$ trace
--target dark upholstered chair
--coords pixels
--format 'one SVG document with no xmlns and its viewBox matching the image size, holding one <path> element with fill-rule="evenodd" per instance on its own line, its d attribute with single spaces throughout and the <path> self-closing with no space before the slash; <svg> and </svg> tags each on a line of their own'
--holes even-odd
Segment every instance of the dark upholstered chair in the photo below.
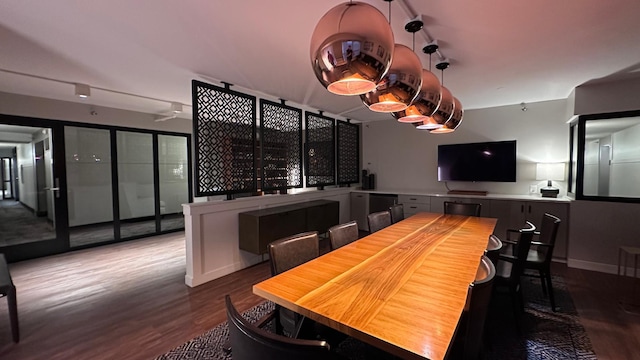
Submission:
<svg viewBox="0 0 640 360">
<path fill-rule="evenodd" d="M 8 308 L 13 341 L 17 343 L 19 342 L 19 329 L 17 305 L 16 293 L 16 289 L 12 281 L 4 254 L 0 254 L 0 297 L 6 297 Z"/>
<path fill-rule="evenodd" d="M 318 340 L 310 340 L 294 339 L 268 332 L 250 323 L 241 316 L 232 304 L 230 297 L 227 294 L 225 298 L 228 323 L 229 327 L 229 334 L 233 360 L 252 360 L 256 359 L 269 360 L 296 360 L 301 359 L 310 360 L 333 359 L 333 355 L 327 342 Z"/>
<path fill-rule="evenodd" d="M 389 208 L 391 219 L 392 224 L 394 224 L 404 219 L 404 209 L 402 204 L 395 204 Z"/>
<path fill-rule="evenodd" d="M 477 203 L 463 203 L 444 201 L 444 213 L 447 214 L 473 216 L 479 217 L 481 213 L 481 204 Z"/>
<path fill-rule="evenodd" d="M 518 230 L 519 236 L 514 247 L 514 254 L 500 253 L 496 274 L 495 287 L 498 291 L 504 289 L 510 294 L 513 307 L 517 331 L 520 331 L 519 318 L 520 313 L 524 311 L 524 303 L 520 281 L 520 279 L 523 273 L 526 260 L 536 228 L 533 224 L 527 221 L 523 229 Z"/>
<path fill-rule="evenodd" d="M 489 238 L 487 246 L 485 250 L 485 254 L 491 261 L 496 267 L 497 265 L 499 255 L 503 247 L 502 241 L 496 236 L 492 234 Z"/>
<path fill-rule="evenodd" d="M 357 222 L 355 220 L 347 223 L 336 225 L 328 229 L 331 250 L 334 250 L 350 243 L 358 239 L 359 235 Z"/>
<path fill-rule="evenodd" d="M 465 307 L 455 334 L 452 346 L 447 357 L 449 359 L 479 359 L 482 348 L 485 323 L 492 293 L 496 271 L 493 262 L 486 256 L 482 256 L 474 282 L 469 287 Z"/>
<path fill-rule="evenodd" d="M 550 271 L 551 260 L 559 226 L 561 222 L 559 218 L 551 214 L 545 213 L 541 222 L 540 231 L 535 233 L 534 239 L 538 241 L 532 241 L 525 265 L 525 270 L 532 270 L 538 273 L 533 273 L 525 272 L 524 275 L 540 278 L 543 294 L 549 297 L 551 308 L 554 312 L 556 311 L 555 302 Z"/>
<path fill-rule="evenodd" d="M 367 217 L 369 228 L 370 233 L 374 233 L 386 227 L 391 225 L 391 216 L 389 211 L 379 211 L 381 212 L 370 213 Z"/>
<path fill-rule="evenodd" d="M 297 234 L 271 242 L 267 247 L 269 252 L 272 275 L 277 275 L 315 258 L 319 257 L 319 240 L 317 231 Z M 300 330 L 303 320 L 302 316 L 288 309 L 276 305 L 276 311 L 277 315 L 276 322 L 276 333 L 281 334 L 285 332 L 293 337 L 297 337 Z"/>
</svg>

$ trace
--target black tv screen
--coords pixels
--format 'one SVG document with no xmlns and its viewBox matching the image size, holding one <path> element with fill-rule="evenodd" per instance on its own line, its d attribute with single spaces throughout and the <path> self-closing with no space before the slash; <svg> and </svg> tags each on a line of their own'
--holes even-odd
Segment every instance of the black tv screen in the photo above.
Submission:
<svg viewBox="0 0 640 360">
<path fill-rule="evenodd" d="M 438 145 L 438 181 L 480 181 L 503 182 L 516 182 L 516 140 L 506 141 L 474 143 Z"/>
</svg>

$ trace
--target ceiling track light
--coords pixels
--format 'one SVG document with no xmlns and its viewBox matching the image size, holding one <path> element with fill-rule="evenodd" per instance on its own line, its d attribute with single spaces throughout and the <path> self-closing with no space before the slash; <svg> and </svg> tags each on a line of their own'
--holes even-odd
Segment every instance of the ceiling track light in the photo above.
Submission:
<svg viewBox="0 0 640 360">
<path fill-rule="evenodd" d="M 172 102 L 171 105 L 171 112 L 175 114 L 177 114 L 182 113 L 183 109 L 183 107 L 181 103 L 176 102 Z"/>
<path fill-rule="evenodd" d="M 90 86 L 86 84 L 76 83 L 75 84 L 75 95 L 81 98 L 86 98 L 90 96 Z"/>
</svg>

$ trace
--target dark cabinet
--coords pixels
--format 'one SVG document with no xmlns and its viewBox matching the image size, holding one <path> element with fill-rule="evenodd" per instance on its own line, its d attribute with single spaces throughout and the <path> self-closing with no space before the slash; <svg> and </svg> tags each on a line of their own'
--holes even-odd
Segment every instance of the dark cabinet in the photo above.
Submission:
<svg viewBox="0 0 640 360">
<path fill-rule="evenodd" d="M 317 231 L 323 234 L 330 227 L 339 223 L 339 201 L 317 200 L 308 202 L 245 212 L 239 214 L 239 245 L 240 249 L 257 254 L 266 253 L 267 245 L 274 240 L 306 231 Z"/>
</svg>

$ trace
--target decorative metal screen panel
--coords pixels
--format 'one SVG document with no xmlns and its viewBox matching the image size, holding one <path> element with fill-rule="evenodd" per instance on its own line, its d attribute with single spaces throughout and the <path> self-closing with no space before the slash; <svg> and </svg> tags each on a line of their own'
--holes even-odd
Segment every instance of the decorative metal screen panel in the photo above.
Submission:
<svg viewBox="0 0 640 360">
<path fill-rule="evenodd" d="M 260 132 L 261 162 L 261 190 L 270 190 L 302 187 L 302 110 L 266 100 L 260 99 L 260 114 L 261 121 Z"/>
<path fill-rule="evenodd" d="M 335 123 L 334 119 L 326 117 L 320 114 L 314 114 L 309 112 L 305 112 L 306 143 L 305 144 L 305 162 L 307 182 L 307 186 L 316 186 L 335 185 Z"/>
<path fill-rule="evenodd" d="M 360 179 L 359 158 L 359 131 L 360 127 L 357 125 L 342 121 L 337 121 L 337 184 L 344 184 L 359 183 Z"/>
<path fill-rule="evenodd" d="M 255 165 L 256 121 L 256 98 L 242 93 L 193 80 L 192 85 L 193 121 L 194 127 L 193 136 L 195 140 L 195 164 L 196 196 L 203 196 L 252 192 L 257 191 L 257 181 Z"/>
</svg>

